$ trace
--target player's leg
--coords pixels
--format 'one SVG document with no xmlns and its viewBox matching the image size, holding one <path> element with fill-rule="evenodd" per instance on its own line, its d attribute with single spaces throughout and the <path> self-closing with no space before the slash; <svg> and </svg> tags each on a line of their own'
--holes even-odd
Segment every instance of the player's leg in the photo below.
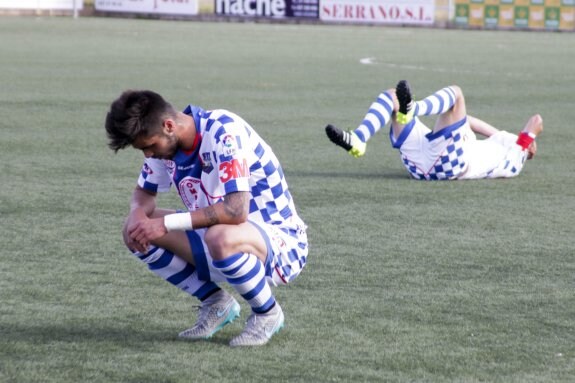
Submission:
<svg viewBox="0 0 575 383">
<path fill-rule="evenodd" d="M 193 327 L 179 334 L 180 337 L 191 339 L 207 339 L 226 325 L 239 316 L 240 307 L 236 300 L 212 281 L 200 278 L 192 253 L 192 246 L 188 235 L 193 235 L 193 232 L 174 231 L 167 234 L 153 243 L 146 253 L 133 252 L 141 261 L 145 263 L 152 272 L 178 288 L 200 300 L 201 304 L 197 321 Z M 159 217 L 175 212 L 172 210 L 157 209 L 151 217 Z M 224 312 L 225 315 L 215 315 L 219 312 Z"/>
<path fill-rule="evenodd" d="M 412 91 L 409 83 L 405 80 L 400 80 L 396 87 L 396 95 L 398 102 L 398 112 L 393 116 L 392 123 L 392 131 L 396 139 L 400 137 L 405 126 L 410 126 L 410 122 L 416 117 L 423 116 L 439 115 L 433 130 L 435 132 L 452 125 L 464 119 L 466 115 L 465 101 L 460 88 L 455 85 L 443 88 L 437 91 L 421 100 L 417 101 L 413 99 Z"/>
<path fill-rule="evenodd" d="M 465 101 L 460 87 L 453 85 L 441 89 L 419 101 L 414 101 L 411 88 L 409 84 L 406 80 L 400 80 L 396 87 L 396 95 L 399 105 L 396 119 L 399 124 L 405 125 L 409 123 L 413 117 L 439 115 L 438 122 L 435 131 L 443 126 L 447 126 L 459 121 L 466 116 Z"/>
<path fill-rule="evenodd" d="M 255 346 L 265 344 L 283 327 L 284 321 L 283 311 L 275 299 L 266 277 L 266 268 L 269 262 L 268 253 L 268 246 L 261 232 L 250 221 L 239 225 L 216 225 L 209 228 L 204 238 L 213 259 L 213 266 L 222 273 L 230 284 L 247 302 L 251 306 L 252 312 L 242 333 L 230 341 L 230 346 Z"/>
<path fill-rule="evenodd" d="M 353 157 L 359 157 L 365 154 L 367 141 L 389 122 L 396 105 L 394 89 L 389 89 L 379 95 L 375 101 L 371 105 L 367 113 L 364 117 L 361 123 L 355 130 L 349 131 L 344 131 L 332 125 L 326 125 L 326 133 L 332 142 L 348 151 Z"/>
<path fill-rule="evenodd" d="M 414 101 L 408 81 L 402 80 L 397 84 L 396 91 L 399 107 L 397 112 L 392 120 L 392 130 L 390 136 L 392 145 L 400 150 L 404 164 L 412 176 L 417 179 L 442 180 L 456 178 L 466 170 L 466 162 L 464 158 L 464 145 L 468 140 L 476 139 L 467 122 L 465 103 L 461 90 L 458 86 L 450 86 L 441 89 L 419 101 Z M 418 116 L 439 115 L 432 131 L 424 128 Z"/>
<path fill-rule="evenodd" d="M 465 100 L 460 87 L 453 85 L 442 89 L 430 96 L 420 102 L 416 103 L 416 107 L 415 114 L 419 116 L 438 114 L 439 116 L 435 124 L 433 131 L 435 132 L 458 123 L 465 119 L 467 115 Z"/>
</svg>

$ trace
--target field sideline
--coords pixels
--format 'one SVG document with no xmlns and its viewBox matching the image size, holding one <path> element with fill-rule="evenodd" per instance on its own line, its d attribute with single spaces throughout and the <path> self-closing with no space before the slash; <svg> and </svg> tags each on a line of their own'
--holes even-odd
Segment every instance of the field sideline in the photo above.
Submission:
<svg viewBox="0 0 575 383">
<path fill-rule="evenodd" d="M 147 383 L 206 382 L 573 382 L 575 378 L 575 266 L 572 236 L 575 201 L 574 139 L 575 55 L 573 34 L 347 26 L 254 24 L 84 18 L 0 17 L 0 255 L 0 383 L 122 382 Z M 176 335 L 195 321 L 195 302 L 146 270 L 123 246 L 120 231 L 143 156 L 132 149 L 115 154 L 107 148 L 103 122 L 109 103 L 126 88 L 156 89 L 179 108 L 192 103 L 208 108 L 227 108 L 246 118 L 273 148 L 282 163 L 299 212 L 309 226 L 310 252 L 308 267 L 292 285 L 275 290 L 286 316 L 286 327 L 265 347 L 246 350 L 229 349 L 228 340 L 241 330 L 249 308 L 242 304 L 242 318 L 207 342 L 191 343 L 177 340 Z M 328 142 L 323 129 L 328 122 L 345 128 L 356 127 L 378 93 L 406 77 L 420 98 L 448 84 L 459 84 L 466 95 L 469 113 L 516 133 L 533 113 L 542 114 L 546 129 L 538 141 L 539 153 L 516 179 L 426 183 L 409 179 L 384 131 L 369 143 L 366 156 L 357 161 Z M 175 194 L 160 199 L 165 207 L 182 207 Z"/>
</svg>

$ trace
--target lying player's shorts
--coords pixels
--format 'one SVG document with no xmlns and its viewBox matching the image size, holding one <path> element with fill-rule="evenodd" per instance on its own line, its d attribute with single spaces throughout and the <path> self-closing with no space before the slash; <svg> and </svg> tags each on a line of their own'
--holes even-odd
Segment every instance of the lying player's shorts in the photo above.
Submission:
<svg viewBox="0 0 575 383">
<path fill-rule="evenodd" d="M 505 131 L 501 131 L 483 140 L 478 140 L 470 127 L 466 118 L 437 132 L 433 132 L 416 117 L 410 124 L 406 125 L 399 138 L 395 140 L 390 130 L 390 137 L 393 147 L 399 149 L 402 161 L 404 165 L 412 177 L 419 180 L 442 180 L 492 178 L 507 178 L 517 176 L 522 169 L 528 153 L 516 144 L 517 136 Z"/>
<path fill-rule="evenodd" d="M 298 276 L 305 265 L 307 260 L 308 250 L 306 227 L 299 217 L 292 216 L 281 225 L 272 225 L 259 222 L 249 221 L 259 230 L 267 244 L 268 253 L 265 264 L 265 270 L 268 283 L 275 285 L 288 283 Z M 196 265 L 196 269 L 200 280 L 210 280 L 216 282 L 226 281 L 225 276 L 212 265 L 212 259 L 204 239 L 206 228 L 186 232 L 189 240 Z"/>
<path fill-rule="evenodd" d="M 464 147 L 468 142 L 477 140 L 466 118 L 437 132 L 431 130 L 417 118 L 414 118 L 411 123 L 405 126 L 399 138 L 395 139 L 390 129 L 390 139 L 393 147 L 399 149 L 402 161 L 407 170 L 413 178 L 421 180 L 447 180 L 456 179 L 466 171 L 468 164 L 465 157 Z"/>
</svg>

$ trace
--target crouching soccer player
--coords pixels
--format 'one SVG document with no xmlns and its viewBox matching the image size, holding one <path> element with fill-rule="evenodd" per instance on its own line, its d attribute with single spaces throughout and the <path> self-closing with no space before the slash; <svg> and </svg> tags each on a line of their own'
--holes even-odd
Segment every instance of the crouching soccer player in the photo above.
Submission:
<svg viewBox="0 0 575 383">
<path fill-rule="evenodd" d="M 391 120 L 389 136 L 392 146 L 398 150 L 403 164 L 413 178 L 421 180 L 442 180 L 496 178 L 507 178 L 517 176 L 522 170 L 525 160 L 533 158 L 537 149 L 535 139 L 543 130 L 543 122 L 541 116 L 537 114 L 532 116 L 518 136 L 496 128 L 477 118 L 467 115 L 464 97 L 460 88 L 454 85 L 441 89 L 420 101 L 413 100 L 410 87 L 407 81 L 401 80 L 394 89 L 390 89 L 380 94 L 370 107 L 362 122 L 356 130 L 344 131 L 332 125 L 326 126 L 326 132 L 330 140 L 350 153 L 353 157 L 359 157 L 365 154 L 367 141 Z M 430 129 L 421 122 L 418 116 L 430 116 L 438 115 L 434 128 Z M 488 137 L 478 141 L 475 133 Z"/>
<path fill-rule="evenodd" d="M 251 313 L 242 332 L 231 340 L 230 346 L 255 346 L 264 344 L 284 326 L 284 314 L 270 287 L 289 283 L 303 270 L 308 252 L 306 226 L 298 215 L 281 167 L 272 150 L 245 120 L 226 110 L 206 110 L 190 105 L 182 112 L 176 110 L 157 93 L 150 91 L 126 91 L 111 104 L 105 123 L 110 148 L 116 151 L 131 146 L 142 151 L 145 159 L 136 187 L 132 195 L 129 214 L 123 229 L 123 239 L 128 248 L 156 274 L 202 302 L 196 324 L 178 335 L 182 338 L 195 340 L 208 338 L 239 316 L 240 306 L 233 296 L 218 286 L 216 282 L 228 282 L 251 307 Z M 156 208 L 156 193 L 169 191 L 171 184 L 175 187 L 188 211 L 181 212 Z"/>
</svg>

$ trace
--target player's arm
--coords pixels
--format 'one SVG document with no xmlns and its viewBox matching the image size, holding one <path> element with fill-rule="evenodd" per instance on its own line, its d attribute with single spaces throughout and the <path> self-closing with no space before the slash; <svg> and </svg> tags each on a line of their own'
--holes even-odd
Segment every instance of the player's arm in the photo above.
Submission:
<svg viewBox="0 0 575 383">
<path fill-rule="evenodd" d="M 130 206 L 130 214 L 134 213 L 139 214 L 145 214 L 145 216 L 150 216 L 156 207 L 156 193 L 154 193 L 137 186 L 133 192 L 131 197 Z"/>
<path fill-rule="evenodd" d="M 144 189 L 137 185 L 132 194 L 130 204 L 130 211 L 125 223 L 123 230 L 123 236 L 125 244 L 131 249 L 142 252 L 146 252 L 146 248 L 145 244 L 140 243 L 134 239 L 134 237 L 130 234 L 142 221 L 147 221 L 149 216 L 152 214 L 156 207 L 156 193 L 151 192 Z"/>
<path fill-rule="evenodd" d="M 133 226 L 129 227 L 128 236 L 133 242 L 137 243 L 141 247 L 146 247 L 153 241 L 174 230 L 189 230 L 208 227 L 218 224 L 236 225 L 246 221 L 249 213 L 250 192 L 233 192 L 225 196 L 223 200 L 213 205 L 190 212 L 185 212 L 169 214 L 161 218 L 149 219 L 145 218 L 137 221 Z M 137 195 L 144 200 L 138 200 L 137 211 L 145 211 L 149 201 L 148 197 Z M 146 201 L 143 205 L 139 205 Z"/>
<path fill-rule="evenodd" d="M 486 137 L 489 137 L 500 131 L 493 126 L 484 121 L 469 115 L 467 116 L 471 129 L 476 133 L 482 135 Z"/>
<path fill-rule="evenodd" d="M 245 222 L 247 219 L 249 214 L 250 192 L 240 191 L 226 194 L 222 201 L 213 205 L 200 209 L 190 213 L 191 215 L 194 229 L 208 227 L 218 224 L 225 224 L 236 225 Z"/>
</svg>

